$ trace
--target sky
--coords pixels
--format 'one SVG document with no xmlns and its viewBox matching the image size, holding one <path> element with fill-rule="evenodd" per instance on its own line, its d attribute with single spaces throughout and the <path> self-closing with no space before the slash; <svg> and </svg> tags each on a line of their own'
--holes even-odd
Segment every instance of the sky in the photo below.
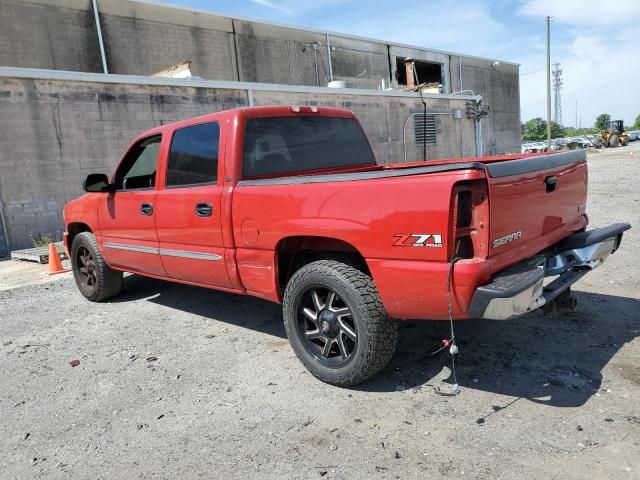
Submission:
<svg viewBox="0 0 640 480">
<path fill-rule="evenodd" d="M 230 15 L 348 34 L 513 62 L 520 64 L 521 115 L 523 121 L 537 117 L 546 118 L 546 37 L 545 16 L 552 15 L 552 63 L 559 62 L 563 70 L 562 111 L 565 126 L 577 126 L 591 127 L 599 113 L 610 113 L 613 119 L 623 119 L 629 126 L 640 113 L 640 52 L 637 41 L 640 36 L 640 3 L 636 0 L 617 0 L 610 5 L 599 0 L 423 0 L 416 2 L 399 2 L 381 0 L 165 0 L 165 3 Z"/>
</svg>

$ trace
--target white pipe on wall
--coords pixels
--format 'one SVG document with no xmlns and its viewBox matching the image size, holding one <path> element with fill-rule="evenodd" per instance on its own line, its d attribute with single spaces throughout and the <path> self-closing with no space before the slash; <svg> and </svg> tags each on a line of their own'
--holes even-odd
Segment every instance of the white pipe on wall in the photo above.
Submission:
<svg viewBox="0 0 640 480">
<path fill-rule="evenodd" d="M 98 8 L 97 4 L 97 0 L 92 0 L 92 3 L 97 32 L 100 51 L 103 68 L 103 73 L 108 74 L 108 70 L 105 51 L 102 34 Z"/>
<path fill-rule="evenodd" d="M 328 33 L 326 33 L 326 45 L 327 51 L 328 65 L 330 82 L 334 80 L 332 67 L 331 50 L 330 42 L 330 38 Z"/>
</svg>

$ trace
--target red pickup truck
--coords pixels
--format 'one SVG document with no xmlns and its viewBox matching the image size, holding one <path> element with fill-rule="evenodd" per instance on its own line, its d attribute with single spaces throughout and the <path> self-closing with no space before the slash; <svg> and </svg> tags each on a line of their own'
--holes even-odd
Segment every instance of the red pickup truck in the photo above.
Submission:
<svg viewBox="0 0 640 480">
<path fill-rule="evenodd" d="M 393 355 L 397 339 L 397 319 L 507 319 L 561 299 L 568 301 L 569 286 L 618 248 L 627 223 L 586 231 L 587 165 L 583 151 L 544 155 L 513 155 L 385 165 L 377 165 L 372 148 L 356 116 L 350 111 L 329 108 L 276 106 L 234 109 L 154 128 L 139 135 L 128 148 L 111 177 L 91 173 L 83 183 L 87 194 L 65 205 L 65 241 L 79 290 L 90 301 L 103 301 L 121 292 L 123 271 L 187 284 L 261 297 L 283 305 L 285 329 L 293 349 L 305 366 L 317 377 L 335 385 L 354 385 L 381 370 Z"/>
</svg>

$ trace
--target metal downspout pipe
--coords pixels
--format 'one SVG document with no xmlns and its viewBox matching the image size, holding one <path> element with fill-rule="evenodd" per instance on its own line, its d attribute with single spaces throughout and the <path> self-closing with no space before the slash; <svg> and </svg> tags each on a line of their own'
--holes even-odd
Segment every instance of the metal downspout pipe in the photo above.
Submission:
<svg viewBox="0 0 640 480">
<path fill-rule="evenodd" d="M 97 0 L 92 0 L 92 5 L 95 21 L 98 39 L 103 69 L 103 73 L 108 74 L 108 70 L 105 51 L 101 26 L 98 9 Z"/>
<path fill-rule="evenodd" d="M 483 155 L 482 134 L 481 119 L 476 119 L 474 128 L 475 144 L 476 156 L 479 157 Z M 461 94 L 465 91 L 463 87 L 462 66 L 462 56 L 459 56 L 459 63 L 458 67 L 459 79 L 459 93 Z M 474 95 L 475 97 L 475 92 L 469 90 Z"/>
<path fill-rule="evenodd" d="M 328 61 L 329 77 L 329 81 L 333 81 L 334 80 L 332 67 L 331 50 L 330 40 L 329 33 L 326 33 L 326 41 L 327 55 Z"/>
<path fill-rule="evenodd" d="M 481 119 L 476 119 L 475 122 L 475 140 L 476 156 L 479 157 L 483 156 L 482 133 L 481 123 Z"/>
</svg>

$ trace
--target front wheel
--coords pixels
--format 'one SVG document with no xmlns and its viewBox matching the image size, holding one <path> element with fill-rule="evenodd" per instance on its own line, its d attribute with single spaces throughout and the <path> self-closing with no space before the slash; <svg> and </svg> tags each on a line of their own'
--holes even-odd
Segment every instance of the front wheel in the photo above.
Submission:
<svg viewBox="0 0 640 480">
<path fill-rule="evenodd" d="M 374 375 L 384 368 L 391 358 L 396 348 L 398 333 L 397 324 L 387 316 L 371 277 L 353 267 L 334 260 L 322 260 L 305 265 L 293 275 L 286 288 L 283 303 L 285 329 L 294 352 L 309 371 L 320 380 L 339 386 L 353 386 Z"/>
<path fill-rule="evenodd" d="M 99 249 L 94 234 L 87 232 L 82 232 L 75 237 L 72 244 L 71 258 L 74 276 L 78 288 L 84 297 L 91 301 L 100 302 L 116 295 L 122 290 L 123 276 L 122 272 L 111 269 L 106 263 Z"/>
</svg>

